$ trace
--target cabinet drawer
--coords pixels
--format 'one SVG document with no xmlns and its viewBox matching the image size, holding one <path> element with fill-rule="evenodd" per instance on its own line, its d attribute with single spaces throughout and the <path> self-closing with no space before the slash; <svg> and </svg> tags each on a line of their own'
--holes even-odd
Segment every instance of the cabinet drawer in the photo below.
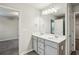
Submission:
<svg viewBox="0 0 79 59">
<path fill-rule="evenodd" d="M 44 39 L 38 38 L 38 42 L 44 43 Z"/>
<path fill-rule="evenodd" d="M 43 50 L 39 48 L 38 49 L 38 54 L 43 55 L 44 55 L 44 50 Z"/>
<path fill-rule="evenodd" d="M 57 48 L 58 46 L 58 44 L 54 42 L 45 40 L 45 45 L 48 45 L 54 48 Z"/>
<path fill-rule="evenodd" d="M 57 55 L 58 54 L 57 49 L 51 47 L 47 45 L 46 47 L 45 45 L 45 55 Z"/>
<path fill-rule="evenodd" d="M 38 48 L 40 48 L 44 50 L 44 43 L 38 42 Z"/>
<path fill-rule="evenodd" d="M 33 39 L 33 47 L 32 45 L 33 49 L 34 50 L 37 52 L 37 39 Z"/>
</svg>

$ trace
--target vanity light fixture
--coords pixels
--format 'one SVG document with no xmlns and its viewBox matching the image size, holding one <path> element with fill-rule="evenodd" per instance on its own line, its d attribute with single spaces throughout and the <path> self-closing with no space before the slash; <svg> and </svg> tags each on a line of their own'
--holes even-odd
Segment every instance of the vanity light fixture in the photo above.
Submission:
<svg viewBox="0 0 79 59">
<path fill-rule="evenodd" d="M 51 9 L 47 9 L 42 11 L 42 15 L 46 15 L 51 14 L 55 12 L 56 14 L 57 10 L 56 8 L 49 8 Z"/>
<path fill-rule="evenodd" d="M 49 13 L 47 12 L 49 11 L 46 10 L 42 11 L 43 16 L 44 15 L 47 15 Z"/>
</svg>

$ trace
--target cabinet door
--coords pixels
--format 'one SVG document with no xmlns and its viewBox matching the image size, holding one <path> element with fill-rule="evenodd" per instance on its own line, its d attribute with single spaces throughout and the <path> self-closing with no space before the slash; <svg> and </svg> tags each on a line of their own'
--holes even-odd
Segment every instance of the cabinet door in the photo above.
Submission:
<svg viewBox="0 0 79 59">
<path fill-rule="evenodd" d="M 46 45 L 45 48 L 45 55 L 57 55 L 58 53 L 57 54 L 57 49 L 55 48 L 49 47 L 51 46 Z"/>
<path fill-rule="evenodd" d="M 40 48 L 44 50 L 44 43 L 38 41 L 38 48 Z"/>
<path fill-rule="evenodd" d="M 38 48 L 38 54 L 43 55 L 44 55 L 44 50 L 43 50 L 40 48 Z"/>
<path fill-rule="evenodd" d="M 45 40 L 45 45 L 48 45 L 52 47 L 57 48 L 58 46 L 58 44 L 54 42 Z"/>
<path fill-rule="evenodd" d="M 34 49 L 37 53 L 37 39 L 33 39 L 33 51 Z"/>
</svg>

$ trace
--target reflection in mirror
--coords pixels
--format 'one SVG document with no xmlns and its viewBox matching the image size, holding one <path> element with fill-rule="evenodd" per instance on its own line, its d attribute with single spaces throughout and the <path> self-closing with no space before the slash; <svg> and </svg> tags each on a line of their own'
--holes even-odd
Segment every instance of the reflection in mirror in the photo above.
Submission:
<svg viewBox="0 0 79 59">
<path fill-rule="evenodd" d="M 56 34 L 54 33 L 61 35 L 65 35 L 65 16 L 64 15 L 62 16 L 56 16 L 54 21 L 54 19 L 51 19 L 51 34 Z"/>
<path fill-rule="evenodd" d="M 51 34 L 55 34 L 54 33 L 55 28 L 54 30 L 55 27 L 55 22 L 52 18 L 51 21 Z"/>
</svg>

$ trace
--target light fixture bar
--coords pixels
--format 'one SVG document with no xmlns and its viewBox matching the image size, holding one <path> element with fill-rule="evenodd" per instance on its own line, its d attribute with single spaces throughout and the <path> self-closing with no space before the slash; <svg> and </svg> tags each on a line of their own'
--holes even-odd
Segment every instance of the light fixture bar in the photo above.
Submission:
<svg viewBox="0 0 79 59">
<path fill-rule="evenodd" d="M 57 10 L 56 8 L 51 8 L 49 9 L 44 10 L 43 9 L 42 14 L 45 15 L 51 14 L 55 12 L 56 14 Z"/>
</svg>

